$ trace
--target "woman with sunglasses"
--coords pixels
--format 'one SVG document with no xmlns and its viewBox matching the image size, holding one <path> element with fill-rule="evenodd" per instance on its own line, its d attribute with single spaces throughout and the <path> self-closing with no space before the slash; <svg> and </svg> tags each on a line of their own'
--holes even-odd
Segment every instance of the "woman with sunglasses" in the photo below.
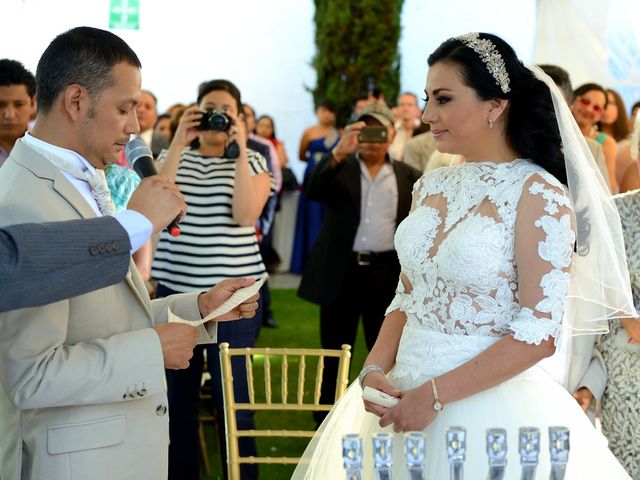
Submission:
<svg viewBox="0 0 640 480">
<path fill-rule="evenodd" d="M 574 92 L 574 100 L 571 106 L 571 110 L 576 121 L 582 133 L 586 138 L 590 138 L 601 144 L 603 148 L 606 163 L 612 192 L 617 192 L 616 171 L 616 162 L 617 148 L 616 141 L 610 136 L 603 132 L 598 131 L 597 124 L 602 118 L 608 103 L 608 98 L 606 90 L 600 85 L 593 83 L 587 83 L 577 88 Z"/>
</svg>

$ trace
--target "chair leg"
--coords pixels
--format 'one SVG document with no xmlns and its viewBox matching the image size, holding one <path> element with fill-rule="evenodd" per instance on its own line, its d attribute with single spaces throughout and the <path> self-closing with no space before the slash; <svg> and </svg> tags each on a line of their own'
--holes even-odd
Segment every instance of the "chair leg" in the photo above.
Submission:
<svg viewBox="0 0 640 480">
<path fill-rule="evenodd" d="M 199 427 L 199 435 L 200 451 L 202 459 L 204 470 L 207 476 L 211 475 L 211 467 L 209 462 L 206 441 L 204 431 L 204 427 L 202 422 L 200 422 Z"/>
</svg>

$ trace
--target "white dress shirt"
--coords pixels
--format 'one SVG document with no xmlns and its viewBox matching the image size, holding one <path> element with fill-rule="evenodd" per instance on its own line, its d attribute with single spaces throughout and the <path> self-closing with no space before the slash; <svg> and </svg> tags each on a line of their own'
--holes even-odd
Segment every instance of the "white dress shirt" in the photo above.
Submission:
<svg viewBox="0 0 640 480">
<path fill-rule="evenodd" d="M 392 164 L 387 160 L 373 180 L 366 165 L 358 157 L 361 173 L 360 179 L 361 185 L 361 199 L 360 220 L 354 240 L 353 251 L 361 251 L 382 252 L 394 250 L 394 237 L 396 225 L 398 198 L 398 188 L 396 178 Z"/>
<path fill-rule="evenodd" d="M 150 238 L 152 231 L 152 224 L 144 215 L 132 210 L 125 210 L 114 215 L 114 218 L 121 224 L 128 234 L 131 246 L 131 254 L 136 251 Z M 45 142 L 33 136 L 27 132 L 24 137 L 19 140 L 43 156 L 48 159 L 52 156 L 57 156 L 75 164 L 83 170 L 88 169 L 92 171 L 96 169 L 88 161 L 76 152 Z M 98 217 L 102 216 L 97 204 L 93 196 L 88 182 L 77 178 L 61 170 L 61 172 L 84 198 L 94 211 Z"/>
</svg>

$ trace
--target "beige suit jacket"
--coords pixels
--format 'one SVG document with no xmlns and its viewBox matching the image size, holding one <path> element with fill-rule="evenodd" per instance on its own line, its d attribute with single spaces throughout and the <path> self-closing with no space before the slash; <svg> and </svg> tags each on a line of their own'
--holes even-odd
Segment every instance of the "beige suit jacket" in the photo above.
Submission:
<svg viewBox="0 0 640 480">
<path fill-rule="evenodd" d="M 57 479 L 109 479 L 124 478 L 157 480 L 167 478 L 168 417 L 163 360 L 159 338 L 151 327 L 167 320 L 167 306 L 184 319 L 198 319 L 197 293 L 180 295 L 152 302 L 132 262 L 126 279 L 113 286 L 41 307 L 16 310 L 0 314 L 0 478 L 4 480 Z M 93 209 L 73 186 L 50 162 L 19 141 L 0 172 L 0 204 L 10 205 L 11 216 L 0 218 L 0 224 L 64 220 L 95 217 Z"/>
</svg>

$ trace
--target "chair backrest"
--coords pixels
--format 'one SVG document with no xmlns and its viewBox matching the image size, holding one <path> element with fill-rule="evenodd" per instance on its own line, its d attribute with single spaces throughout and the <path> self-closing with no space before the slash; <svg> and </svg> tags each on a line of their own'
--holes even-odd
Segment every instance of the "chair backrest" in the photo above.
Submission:
<svg viewBox="0 0 640 480">
<path fill-rule="evenodd" d="M 339 399 L 347 388 L 351 349 L 350 345 L 343 345 L 341 350 L 283 348 L 231 348 L 227 342 L 220 344 L 220 351 L 225 413 L 228 473 L 231 480 L 240 480 L 240 464 L 298 464 L 300 457 L 240 457 L 238 443 L 239 437 L 283 437 L 312 438 L 315 430 L 237 430 L 236 415 L 237 410 L 302 411 L 330 411 L 333 404 L 320 404 L 320 397 L 325 357 L 335 357 L 339 358 L 335 400 Z M 236 403 L 234 393 L 231 360 L 235 356 L 244 357 L 247 375 L 249 403 Z M 259 367 L 254 365 L 254 360 L 259 360 L 263 365 L 265 390 L 262 395 L 256 395 L 254 373 Z M 306 381 L 308 364 L 315 370 L 313 383 Z M 281 382 L 279 395 L 274 395 L 272 385 L 278 377 Z M 313 394 L 304 390 L 308 384 L 313 386 Z M 297 373 L 295 377 L 290 376 L 290 371 L 294 371 L 297 363 Z M 288 394 L 291 385 L 295 391 L 292 395 Z"/>
</svg>

